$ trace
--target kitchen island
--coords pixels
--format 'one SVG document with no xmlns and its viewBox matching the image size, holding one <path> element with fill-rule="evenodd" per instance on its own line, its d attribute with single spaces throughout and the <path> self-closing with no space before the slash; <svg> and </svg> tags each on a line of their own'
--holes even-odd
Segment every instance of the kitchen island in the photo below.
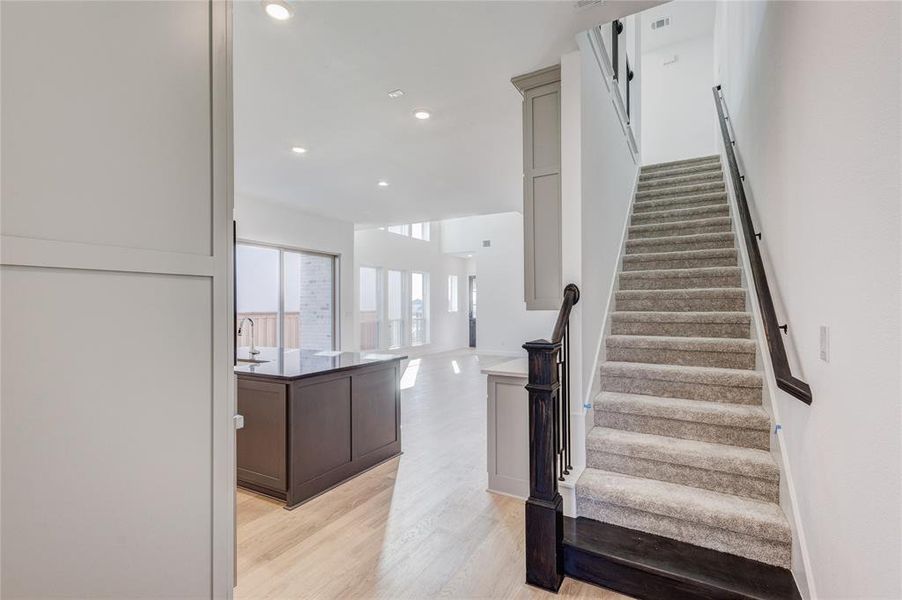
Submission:
<svg viewBox="0 0 902 600">
<path fill-rule="evenodd" d="M 244 420 L 244 427 L 237 432 L 237 479 L 240 486 L 284 500 L 288 509 L 293 508 L 364 471 L 401 453 L 400 424 L 400 365 L 405 356 L 386 354 L 320 351 L 274 348 L 260 348 L 261 353 L 251 357 L 245 348 L 239 350 L 236 372 L 238 391 L 238 411 Z"/>
</svg>

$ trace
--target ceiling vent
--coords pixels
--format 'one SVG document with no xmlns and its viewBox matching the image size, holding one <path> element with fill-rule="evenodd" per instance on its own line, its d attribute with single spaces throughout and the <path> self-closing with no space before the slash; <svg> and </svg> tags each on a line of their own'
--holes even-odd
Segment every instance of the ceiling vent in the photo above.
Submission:
<svg viewBox="0 0 902 600">
<path fill-rule="evenodd" d="M 654 30 L 660 29 L 671 25 L 671 17 L 664 17 L 651 22 L 651 29 Z"/>
<path fill-rule="evenodd" d="M 579 0 L 574 3 L 574 5 L 577 10 L 581 10 L 586 9 L 602 4 L 605 0 Z"/>
</svg>

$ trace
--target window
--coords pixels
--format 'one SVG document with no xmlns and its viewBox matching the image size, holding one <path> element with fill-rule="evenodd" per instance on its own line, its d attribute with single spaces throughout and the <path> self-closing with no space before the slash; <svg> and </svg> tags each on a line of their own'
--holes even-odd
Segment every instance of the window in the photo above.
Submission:
<svg viewBox="0 0 902 600">
<path fill-rule="evenodd" d="M 236 245 L 236 297 L 237 327 L 245 317 L 253 320 L 254 344 L 258 347 L 282 347 L 292 349 L 330 350 L 335 348 L 336 314 L 335 256 L 281 248 L 241 243 Z M 237 339 L 238 347 L 249 347 L 251 328 L 245 328 Z"/>
<path fill-rule="evenodd" d="M 320 350 L 334 348 L 334 257 L 325 255 L 289 251 L 282 252 L 283 258 L 283 348 Z"/>
<path fill-rule="evenodd" d="M 426 241 L 430 241 L 430 224 L 427 222 L 423 222 L 421 223 L 415 223 L 411 225 L 411 237 L 421 240 Z"/>
<path fill-rule="evenodd" d="M 410 235 L 410 224 L 405 224 L 403 225 L 388 226 L 388 232 L 396 234 L 406 236 Z"/>
<path fill-rule="evenodd" d="M 455 274 L 448 277 L 448 312 L 458 312 L 459 308 L 458 301 L 459 296 L 458 293 L 458 278 Z"/>
<path fill-rule="evenodd" d="M 382 316 L 382 295 L 381 278 L 382 272 L 381 268 L 361 267 L 359 275 L 360 280 L 359 289 L 360 337 L 360 350 L 373 350 L 381 347 Z"/>
<path fill-rule="evenodd" d="M 279 307 L 280 303 L 280 277 L 279 273 L 280 251 L 275 248 L 237 244 L 235 253 L 236 269 L 236 328 L 240 328 L 241 321 L 247 317 L 254 321 L 254 344 L 259 347 L 280 347 Z M 251 328 L 242 328 L 242 335 L 238 336 L 236 343 L 238 347 L 249 347 L 251 343 Z"/>
<path fill-rule="evenodd" d="M 430 241 L 430 231 L 431 227 L 429 222 L 420 222 L 418 223 L 397 225 L 378 228 L 381 230 L 386 230 L 391 233 L 425 241 Z"/>
<path fill-rule="evenodd" d="M 405 346 L 406 314 L 404 303 L 404 281 L 403 272 L 395 270 L 389 270 L 387 274 L 387 308 L 388 336 L 387 345 L 391 350 Z"/>
<path fill-rule="evenodd" d="M 412 272 L 410 279 L 410 313 L 411 317 L 410 328 L 410 346 L 417 346 L 429 343 L 428 297 L 429 277 L 426 273 Z"/>
</svg>

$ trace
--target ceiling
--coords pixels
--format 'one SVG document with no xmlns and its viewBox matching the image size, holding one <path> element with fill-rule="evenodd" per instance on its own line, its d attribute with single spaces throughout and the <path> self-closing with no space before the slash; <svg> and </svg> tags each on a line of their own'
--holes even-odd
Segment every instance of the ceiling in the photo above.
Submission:
<svg viewBox="0 0 902 600">
<path fill-rule="evenodd" d="M 715 12 L 715 2 L 700 0 L 676 0 L 651 8 L 641 13 L 642 31 L 640 41 L 643 52 L 653 51 L 669 45 L 706 35 L 713 35 Z M 655 30 L 651 30 L 651 23 L 663 17 L 671 17 L 671 25 Z"/>
<path fill-rule="evenodd" d="M 597 23 L 640 10 L 658 2 L 609 2 L 581 9 L 572 1 L 490 2 L 293 2 L 294 16 L 286 21 L 271 20 L 257 1 L 235 2 L 235 126 L 236 194 L 242 202 L 260 198 L 288 204 L 312 213 L 355 222 L 359 227 L 519 210 L 522 206 L 521 98 L 510 82 L 510 77 L 557 63 L 561 54 L 576 49 L 574 35 Z M 433 118 L 422 122 L 411 116 L 414 108 L 430 109 Z M 389 98 L 386 92 L 400 87 L 406 93 L 400 99 Z M 305 155 L 293 154 L 292 145 L 309 149 Z M 389 181 L 389 187 L 377 187 L 378 180 Z"/>
</svg>

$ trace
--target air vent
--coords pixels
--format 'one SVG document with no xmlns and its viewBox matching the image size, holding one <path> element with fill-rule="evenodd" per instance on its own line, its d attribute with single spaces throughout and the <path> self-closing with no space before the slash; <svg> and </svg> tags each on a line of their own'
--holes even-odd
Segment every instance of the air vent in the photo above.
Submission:
<svg viewBox="0 0 902 600">
<path fill-rule="evenodd" d="M 671 23 L 671 17 L 664 17 L 651 22 L 651 29 L 654 30 L 669 26 Z"/>
<path fill-rule="evenodd" d="M 482 243 L 482 247 L 491 247 L 491 241 L 489 240 L 483 240 Z"/>
<path fill-rule="evenodd" d="M 573 4 L 577 10 L 580 10 L 590 8 L 602 4 L 604 0 L 579 0 Z"/>
</svg>

